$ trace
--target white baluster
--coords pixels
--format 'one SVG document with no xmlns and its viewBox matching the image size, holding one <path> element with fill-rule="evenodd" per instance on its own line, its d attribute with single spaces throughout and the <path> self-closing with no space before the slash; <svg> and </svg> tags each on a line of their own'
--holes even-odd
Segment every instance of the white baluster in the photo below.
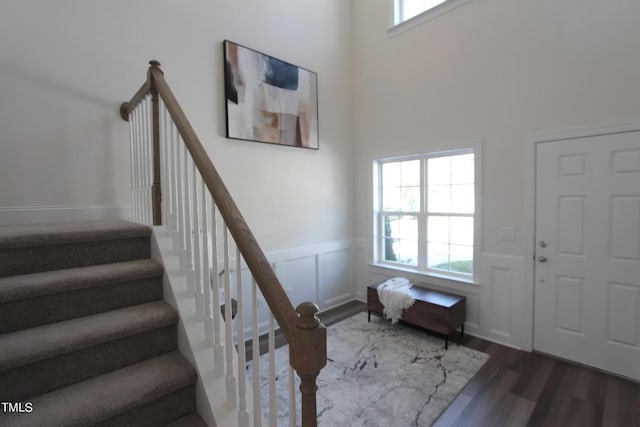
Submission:
<svg viewBox="0 0 640 427">
<path fill-rule="evenodd" d="M 165 150 L 166 160 L 165 164 L 167 177 L 163 187 L 163 194 L 167 207 L 168 214 L 165 222 L 165 226 L 169 237 L 173 237 L 173 227 L 175 215 L 174 192 L 174 187 L 172 170 L 173 156 L 173 124 L 165 105 L 165 125 L 166 145 Z"/>
<path fill-rule="evenodd" d="M 143 205 L 143 223 L 149 224 L 150 209 L 151 187 L 149 180 L 149 150 L 150 140 L 149 131 L 148 96 L 146 96 L 142 101 L 141 105 L 142 107 L 142 118 L 143 140 L 142 148 L 143 186 Z"/>
<path fill-rule="evenodd" d="M 185 238 L 185 247 L 186 251 L 185 255 L 187 280 L 188 287 L 193 296 L 196 297 L 197 293 L 195 278 L 195 272 L 193 266 L 193 252 L 192 239 L 193 231 L 191 223 L 191 211 L 190 213 L 191 205 L 192 191 L 190 182 L 189 163 L 189 156 L 185 144 L 181 144 L 184 178 L 183 182 L 184 190 L 184 224 L 185 228 L 184 232 Z"/>
<path fill-rule="evenodd" d="M 237 312 L 238 324 L 237 328 L 238 362 L 238 392 L 239 396 L 238 423 L 240 427 L 249 427 L 249 414 L 247 410 L 246 393 L 246 349 L 244 323 L 244 309 L 242 283 L 242 257 L 239 249 L 236 249 L 236 276 Z"/>
<path fill-rule="evenodd" d="M 143 156 L 144 134 L 143 111 L 142 103 L 136 108 L 138 127 L 137 161 L 138 170 L 137 179 L 137 192 L 138 204 L 137 213 L 138 221 L 144 223 L 144 205 L 143 176 L 144 172 L 143 167 Z"/>
<path fill-rule="evenodd" d="M 128 126 L 129 140 L 130 162 L 130 170 L 131 192 L 131 217 L 133 220 L 133 206 L 134 202 L 133 191 L 134 186 L 133 179 L 134 174 L 133 159 L 133 126 L 131 114 L 129 111 L 128 118 Z"/>
<path fill-rule="evenodd" d="M 170 150 L 171 154 L 170 159 L 171 163 L 170 168 L 171 180 L 170 184 L 172 187 L 172 201 L 171 199 L 173 215 L 171 227 L 172 234 L 173 246 L 178 252 L 180 254 L 181 250 L 179 231 L 179 208 L 180 210 L 179 201 L 180 193 L 178 189 L 178 175 L 177 168 L 178 160 L 177 156 L 178 132 L 174 123 L 172 121 L 171 126 L 171 145 Z M 180 265 L 183 269 L 182 257 L 180 256 Z"/>
<path fill-rule="evenodd" d="M 185 238 L 184 215 L 183 198 L 184 194 L 183 175 L 181 156 L 182 151 L 181 147 L 183 144 L 181 138 L 178 136 L 175 147 L 176 151 L 175 165 L 176 169 L 177 208 L 177 230 L 178 244 L 177 248 L 179 252 L 180 264 L 181 270 L 186 273 L 187 271 L 186 249 Z"/>
<path fill-rule="evenodd" d="M 131 182 L 132 187 L 131 216 L 134 221 L 138 221 L 137 210 L 138 205 L 137 202 L 137 150 L 138 130 L 137 115 L 135 109 L 129 114 L 131 136 L 130 140 L 131 152 Z"/>
<path fill-rule="evenodd" d="M 161 165 L 161 189 L 162 221 L 167 233 L 170 229 L 169 225 L 170 223 L 171 212 L 170 199 L 170 183 L 168 160 L 168 123 L 167 110 L 162 98 L 157 99 L 159 103 L 160 137 Z"/>
<path fill-rule="evenodd" d="M 288 367 L 289 393 L 288 397 L 289 415 L 289 427 L 296 427 L 296 398 L 295 391 L 295 374 L 294 370 L 289 360 Z"/>
<path fill-rule="evenodd" d="M 201 321 L 205 320 L 204 280 L 202 278 L 201 261 L 202 259 L 200 241 L 200 218 L 199 209 L 200 205 L 198 200 L 199 194 L 198 190 L 200 178 L 195 163 L 191 160 L 192 182 L 192 195 L 191 208 L 193 212 L 193 260 L 194 274 L 196 286 L 196 318 Z"/>
<path fill-rule="evenodd" d="M 261 395 L 260 384 L 260 348 L 258 324 L 258 288 L 255 280 L 252 276 L 252 353 L 253 373 L 252 377 L 253 393 L 253 422 L 254 427 L 261 427 L 262 415 Z"/>
<path fill-rule="evenodd" d="M 220 302 L 219 298 L 220 284 L 220 276 L 218 266 L 218 246 L 216 212 L 216 207 L 212 200 L 209 196 L 210 206 L 211 233 L 212 239 L 211 250 L 212 254 L 211 259 L 211 280 L 213 305 L 213 347 L 214 374 L 217 378 L 224 374 L 224 356 L 221 333 L 220 314 Z"/>
<path fill-rule="evenodd" d="M 236 379 L 234 375 L 233 358 L 233 352 L 234 350 L 232 338 L 233 334 L 232 319 L 232 301 L 230 287 L 230 267 L 228 241 L 228 230 L 225 223 L 223 230 L 224 264 L 224 282 L 225 304 L 224 316 L 225 330 L 225 342 L 226 380 L 226 403 L 228 407 L 235 408 L 237 403 L 236 388 Z"/>
<path fill-rule="evenodd" d="M 142 151 L 144 135 L 143 112 L 142 101 L 136 108 L 136 113 L 138 125 L 138 131 L 137 156 L 137 163 L 138 173 L 136 178 L 137 180 L 137 197 L 138 201 L 137 206 L 137 214 L 138 222 L 144 222 L 143 212 L 143 193 L 142 189 L 143 177 L 143 156 Z"/>
<path fill-rule="evenodd" d="M 146 198 L 147 204 L 147 224 L 152 226 L 153 222 L 153 183 L 154 171 L 153 135 L 152 129 L 153 125 L 152 114 L 152 102 L 151 95 L 148 95 L 146 99 L 147 115 L 146 113 L 147 125 L 147 153 L 146 157 L 147 161 L 147 194 Z"/>
<path fill-rule="evenodd" d="M 269 364 L 269 412 L 270 426 L 277 426 L 276 388 L 275 361 L 275 343 L 274 320 L 273 314 L 269 311 L 269 323 L 268 340 L 269 348 L 268 352 Z"/>
<path fill-rule="evenodd" d="M 160 179 L 161 192 L 160 193 L 160 202 L 161 216 L 163 223 L 166 221 L 166 206 L 164 200 L 164 185 L 166 181 L 164 175 L 165 171 L 164 162 L 165 156 L 164 149 L 163 116 L 162 112 L 163 110 L 163 105 L 160 97 L 159 96 L 157 101 L 158 107 L 158 121 L 159 136 L 158 134 L 159 141 Z"/>
<path fill-rule="evenodd" d="M 201 264 L 202 270 L 201 274 L 202 278 L 202 284 L 204 292 L 204 304 L 205 320 L 204 327 L 205 343 L 207 347 L 213 346 L 213 339 L 214 331 L 212 307 L 212 294 L 211 289 L 212 283 L 210 275 L 210 254 L 209 250 L 208 215 L 208 193 L 205 185 L 202 179 L 200 179 L 200 194 L 202 229 L 202 260 Z"/>
</svg>

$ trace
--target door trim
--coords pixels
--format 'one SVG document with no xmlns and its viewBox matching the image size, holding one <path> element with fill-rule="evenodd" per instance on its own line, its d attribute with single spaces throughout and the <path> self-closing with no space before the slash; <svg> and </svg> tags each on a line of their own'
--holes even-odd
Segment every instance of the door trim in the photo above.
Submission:
<svg viewBox="0 0 640 427">
<path fill-rule="evenodd" d="M 524 272 L 525 294 L 526 301 L 524 305 L 525 326 L 523 330 L 526 335 L 522 337 L 523 351 L 534 351 L 534 329 L 535 321 L 534 317 L 535 285 L 535 264 L 534 260 L 535 250 L 535 236 L 536 206 L 535 202 L 536 186 L 536 145 L 542 143 L 594 136 L 599 136 L 640 131 L 640 121 L 634 120 L 590 125 L 566 129 L 526 133 L 524 137 L 524 171 L 525 175 L 524 196 Z"/>
</svg>

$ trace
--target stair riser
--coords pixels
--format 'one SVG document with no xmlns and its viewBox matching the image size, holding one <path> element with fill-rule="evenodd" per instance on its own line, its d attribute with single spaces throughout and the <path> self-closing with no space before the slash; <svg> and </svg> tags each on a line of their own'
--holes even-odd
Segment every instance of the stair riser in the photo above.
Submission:
<svg viewBox="0 0 640 427">
<path fill-rule="evenodd" d="M 150 258 L 150 239 L 146 237 L 97 241 L 58 245 L 37 246 L 33 247 L 0 249 L 0 277 L 33 273 L 102 264 L 112 263 L 146 258 Z"/>
<path fill-rule="evenodd" d="M 196 410 L 195 403 L 195 384 L 166 395 L 146 404 L 134 408 L 124 413 L 95 425 L 95 427 L 155 427 L 164 425 L 180 418 Z"/>
<path fill-rule="evenodd" d="M 5 371 L 0 373 L 0 401 L 24 401 L 29 398 L 127 366 L 175 350 L 177 346 L 177 332 L 175 324 L 143 333 L 98 345 Z"/>
<path fill-rule="evenodd" d="M 68 292 L 48 295 L 0 304 L 0 333 L 5 333 L 70 319 L 104 312 L 115 309 L 131 306 L 162 299 L 162 284 L 161 277 L 156 277 L 127 282 L 118 283 Z"/>
</svg>

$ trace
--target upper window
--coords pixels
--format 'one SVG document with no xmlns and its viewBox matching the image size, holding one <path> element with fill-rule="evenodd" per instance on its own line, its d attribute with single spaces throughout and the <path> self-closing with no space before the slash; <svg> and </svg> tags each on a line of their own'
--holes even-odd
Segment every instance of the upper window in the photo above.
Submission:
<svg viewBox="0 0 640 427">
<path fill-rule="evenodd" d="M 388 32 L 392 36 L 450 11 L 470 1 L 471 0 L 391 0 L 391 27 Z"/>
<path fill-rule="evenodd" d="M 431 273 L 465 279 L 470 282 L 473 278 L 476 241 L 476 207 L 477 203 L 476 188 L 476 156 L 473 148 L 408 158 L 380 160 L 375 162 L 375 213 L 376 231 L 375 246 L 376 262 L 410 268 Z"/>
<path fill-rule="evenodd" d="M 394 23 L 398 24 L 414 17 L 439 5 L 448 0 L 395 0 L 395 16 Z"/>
</svg>

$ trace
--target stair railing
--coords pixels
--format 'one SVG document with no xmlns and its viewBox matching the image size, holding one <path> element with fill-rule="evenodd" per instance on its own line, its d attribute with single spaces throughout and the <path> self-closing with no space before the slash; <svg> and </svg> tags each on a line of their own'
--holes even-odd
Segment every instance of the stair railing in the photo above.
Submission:
<svg viewBox="0 0 640 427">
<path fill-rule="evenodd" d="M 300 378 L 302 427 L 317 426 L 316 394 L 318 374 L 326 363 L 326 331 L 316 315 L 319 307 L 309 302 L 302 303 L 295 309 L 267 259 L 241 214 L 166 81 L 158 61 L 150 61 L 146 81 L 131 99 L 120 106 L 120 116 L 130 123 L 132 197 L 132 218 L 140 223 L 163 225 L 171 234 L 175 247 L 179 249 L 181 267 L 185 271 L 188 287 L 195 297 L 196 315 L 204 324 L 207 345 L 212 349 L 215 376 L 225 376 L 227 407 L 237 410 L 239 426 L 260 426 L 262 418 L 259 360 L 260 325 L 268 324 L 269 362 L 269 425 L 276 425 L 274 330 L 276 321 L 289 346 L 289 425 L 296 425 L 294 378 L 293 369 Z M 251 336 L 253 379 L 246 380 L 246 335 Z M 253 408 L 247 408 L 247 380 L 252 384 Z M 270 310 L 266 321 L 260 312 L 262 297 Z M 251 309 L 245 309 L 245 295 L 250 286 Z M 232 318 L 237 310 L 237 331 L 234 332 Z M 250 271 L 250 280 L 242 271 Z"/>
</svg>

